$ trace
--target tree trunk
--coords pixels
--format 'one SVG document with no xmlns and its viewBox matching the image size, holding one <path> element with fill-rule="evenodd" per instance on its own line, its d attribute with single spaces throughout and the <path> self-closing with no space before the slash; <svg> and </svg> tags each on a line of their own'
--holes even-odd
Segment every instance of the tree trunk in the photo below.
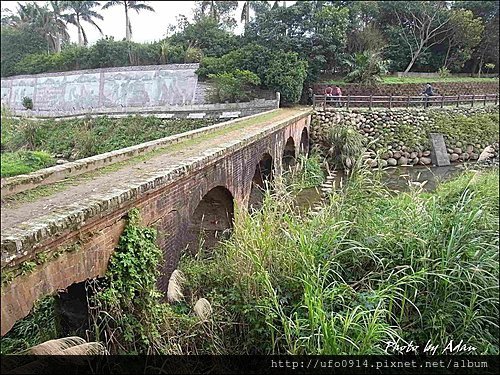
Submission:
<svg viewBox="0 0 500 375">
<path fill-rule="evenodd" d="M 445 58 L 444 62 L 443 67 L 448 68 L 447 63 L 448 65 L 448 60 L 450 51 L 451 49 L 451 44 L 449 44 Z"/>
<path fill-rule="evenodd" d="M 77 14 L 77 20 L 78 36 L 78 45 L 81 46 L 83 45 L 81 29 L 81 25 L 79 20 L 79 16 Z"/>
<path fill-rule="evenodd" d="M 130 23 L 128 12 L 128 8 L 126 2 L 123 3 L 125 3 L 125 7 L 126 25 L 126 40 L 129 41 L 131 40 Z"/>
<path fill-rule="evenodd" d="M 60 53 L 61 51 L 61 38 L 59 34 L 59 33 L 56 34 L 55 43 L 55 49 L 56 53 Z"/>
<path fill-rule="evenodd" d="M 418 49 L 413 56 L 412 59 L 407 67 L 404 72 L 405 74 L 408 73 L 414 64 L 416 60 L 420 54 L 424 45 L 426 41 L 422 43 L 421 43 Z"/>
</svg>

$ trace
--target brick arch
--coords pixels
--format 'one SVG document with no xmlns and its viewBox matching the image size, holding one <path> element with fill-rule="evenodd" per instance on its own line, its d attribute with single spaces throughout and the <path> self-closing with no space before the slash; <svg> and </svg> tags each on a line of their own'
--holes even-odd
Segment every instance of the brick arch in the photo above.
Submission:
<svg viewBox="0 0 500 375">
<path fill-rule="evenodd" d="M 283 150 L 282 159 L 282 170 L 285 171 L 287 170 L 295 164 L 295 160 L 297 152 L 296 151 L 295 142 L 292 136 L 290 136 L 287 140 L 287 141 Z"/>
<path fill-rule="evenodd" d="M 253 169 L 253 173 L 252 178 L 250 182 L 248 203 L 249 207 L 257 208 L 261 206 L 263 195 L 263 191 L 266 187 L 266 182 L 271 182 L 273 178 L 273 175 L 275 172 L 276 167 L 274 159 L 269 152 L 265 152 L 255 164 L 255 168 Z"/>
<path fill-rule="evenodd" d="M 306 127 L 304 127 L 301 133 L 300 145 L 299 150 L 300 154 L 302 154 L 307 155 L 309 152 L 309 135 L 308 128 Z"/>
<path fill-rule="evenodd" d="M 187 250 L 194 253 L 198 251 L 200 240 L 204 242 L 203 246 L 204 250 L 212 250 L 218 242 L 227 235 L 229 229 L 229 232 L 233 226 L 234 214 L 234 197 L 230 190 L 223 186 L 219 185 L 209 190 L 201 199 L 194 210 L 189 217 L 188 221 L 187 240 Z"/>
</svg>

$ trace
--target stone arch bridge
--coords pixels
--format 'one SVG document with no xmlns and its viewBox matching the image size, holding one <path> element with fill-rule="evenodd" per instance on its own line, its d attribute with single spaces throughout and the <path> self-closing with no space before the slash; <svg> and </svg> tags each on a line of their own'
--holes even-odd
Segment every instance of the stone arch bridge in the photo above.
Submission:
<svg viewBox="0 0 500 375">
<path fill-rule="evenodd" d="M 2 230 L 1 234 L 2 266 L 1 327 L 2 336 L 11 329 L 16 321 L 26 316 L 39 298 L 66 288 L 73 284 L 104 275 L 110 258 L 124 228 L 127 212 L 134 207 L 138 207 L 144 225 L 155 227 L 158 232 L 158 244 L 164 253 L 163 274 L 158 286 L 165 291 L 170 274 L 176 268 L 181 252 L 195 245 L 200 232 L 207 236 L 207 244 L 231 226 L 235 205 L 242 207 L 258 205 L 261 194 L 259 187 L 292 163 L 299 152 L 306 153 L 309 145 L 310 112 L 305 109 L 279 109 L 226 124 L 219 124 L 217 131 L 192 138 L 152 152 L 141 158 L 131 159 L 113 168 L 91 172 L 69 179 L 69 183 L 53 182 L 45 187 L 45 193 L 32 194 L 30 198 L 16 199 L 16 195 L 2 198 Z"/>
</svg>

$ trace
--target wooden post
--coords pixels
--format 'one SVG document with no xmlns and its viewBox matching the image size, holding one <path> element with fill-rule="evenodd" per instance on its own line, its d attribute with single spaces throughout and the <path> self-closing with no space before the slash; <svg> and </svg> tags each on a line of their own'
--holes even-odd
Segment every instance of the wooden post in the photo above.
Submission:
<svg viewBox="0 0 500 375">
<path fill-rule="evenodd" d="M 348 96 L 347 105 L 347 109 L 349 109 L 350 105 L 350 93 Z"/>
<path fill-rule="evenodd" d="M 441 108 L 445 107 L 444 106 L 444 95 L 442 95 L 441 98 Z"/>
<path fill-rule="evenodd" d="M 316 96 L 317 95 L 313 94 L 313 108 L 315 108 L 316 100 Z"/>
<path fill-rule="evenodd" d="M 487 96 L 485 93 L 484 96 L 483 106 L 486 106 Z"/>
<path fill-rule="evenodd" d="M 475 94 L 474 93 L 472 97 L 471 108 L 474 106 L 475 97 Z"/>
<path fill-rule="evenodd" d="M 326 103 L 327 97 L 325 93 L 324 98 L 324 103 L 323 106 L 325 110 L 326 108 Z"/>
<path fill-rule="evenodd" d="M 460 100 L 460 95 L 457 95 L 457 101 L 456 106 L 458 109 Z"/>
<path fill-rule="evenodd" d="M 392 109 L 392 105 L 393 95 L 392 94 L 390 95 L 389 108 Z"/>
<path fill-rule="evenodd" d="M 370 95 L 369 109 L 371 110 L 372 108 L 372 95 Z"/>
<path fill-rule="evenodd" d="M 498 92 L 495 96 L 495 105 L 499 104 L 498 103 Z"/>
<path fill-rule="evenodd" d="M 409 108 L 410 102 L 410 97 L 408 94 L 407 99 L 407 110 Z"/>
</svg>

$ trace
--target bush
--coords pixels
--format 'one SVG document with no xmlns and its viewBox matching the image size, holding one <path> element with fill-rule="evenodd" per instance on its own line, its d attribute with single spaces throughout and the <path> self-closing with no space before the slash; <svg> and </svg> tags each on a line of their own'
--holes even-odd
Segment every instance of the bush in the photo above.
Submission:
<svg viewBox="0 0 500 375">
<path fill-rule="evenodd" d="M 209 77 L 212 81 L 214 86 L 210 94 L 210 100 L 217 102 L 226 102 L 224 101 L 234 102 L 247 100 L 251 97 L 250 92 L 251 88 L 260 84 L 260 79 L 255 73 L 245 70 L 240 70 L 238 69 L 233 72 L 225 72 L 217 74 L 209 74 Z"/>
<path fill-rule="evenodd" d="M 370 51 L 366 51 L 361 53 L 356 53 L 344 62 L 350 67 L 350 73 L 346 76 L 345 81 L 348 82 L 366 84 L 372 85 L 382 81 L 382 75 L 386 75 L 387 71 L 388 61 L 381 60 L 380 53 Z"/>
<path fill-rule="evenodd" d="M 447 78 L 451 77 L 451 73 L 450 70 L 445 67 L 441 67 L 438 72 L 440 78 Z"/>
<path fill-rule="evenodd" d="M 23 101 L 22 103 L 24 108 L 29 110 L 33 109 L 33 102 L 31 98 L 29 97 L 23 97 Z"/>
<path fill-rule="evenodd" d="M 265 86 L 281 93 L 281 99 L 283 103 L 297 103 L 301 96 L 304 82 L 307 74 L 308 61 L 300 60 L 297 53 L 280 51 L 275 53 L 269 64 L 269 66 L 265 75 Z"/>
</svg>

